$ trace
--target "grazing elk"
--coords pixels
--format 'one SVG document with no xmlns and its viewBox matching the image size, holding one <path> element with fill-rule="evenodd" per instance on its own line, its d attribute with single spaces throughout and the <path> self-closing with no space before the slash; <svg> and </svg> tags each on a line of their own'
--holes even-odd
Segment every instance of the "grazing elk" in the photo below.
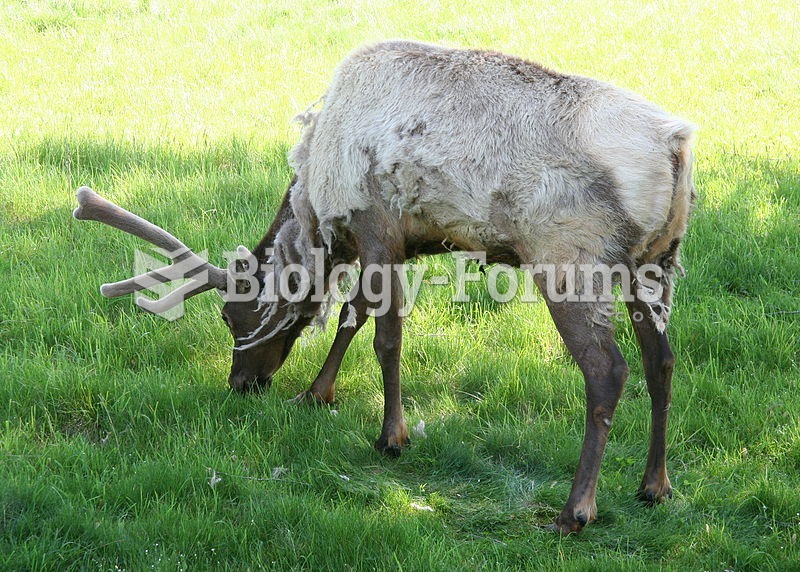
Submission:
<svg viewBox="0 0 800 572">
<path fill-rule="evenodd" d="M 409 441 L 401 404 L 399 372 L 402 332 L 403 283 L 396 274 L 367 273 L 370 266 L 402 263 L 410 257 L 453 249 L 485 252 L 486 263 L 503 262 L 518 266 L 543 264 L 552 270 L 534 275 L 556 326 L 584 376 L 587 401 L 584 442 L 570 495 L 553 528 L 563 532 L 577 531 L 596 517 L 596 482 L 612 419 L 629 370 L 614 340 L 608 300 L 561 300 L 547 284 L 552 279 L 558 293 L 566 288 L 564 268 L 577 265 L 623 265 L 631 271 L 624 286 L 637 286 L 637 269 L 649 263 L 661 269 L 657 299 L 647 301 L 638 295 L 626 301 L 642 354 L 652 406 L 652 431 L 645 473 L 637 495 L 650 504 L 672 495 L 665 465 L 665 441 L 674 359 L 666 333 L 678 252 L 693 201 L 691 126 L 632 94 L 597 80 L 557 73 L 520 59 L 492 52 L 449 49 L 411 42 L 392 41 L 361 49 L 340 64 L 320 111 L 304 115 L 305 132 L 289 156 L 296 175 L 266 236 L 252 252 L 260 268 L 255 275 L 260 290 L 276 284 L 280 270 L 299 264 L 313 279 L 324 273 L 322 285 L 290 300 L 268 301 L 262 294 L 249 301 L 228 301 L 221 310 L 235 340 L 229 386 L 241 391 L 269 384 L 303 329 L 323 312 L 324 303 L 312 295 L 336 286 L 329 276 L 336 264 L 361 261 L 360 287 L 343 307 L 333 345 L 319 375 L 297 401 L 332 402 L 336 376 L 347 347 L 375 306 L 364 291 L 381 292 L 389 301 L 389 311 L 376 317 L 374 346 L 383 375 L 385 400 L 383 428 L 375 448 L 393 456 Z M 104 295 L 118 296 L 186 275 L 183 261 L 204 278 L 187 283 L 165 300 L 145 303 L 153 310 L 211 288 L 228 289 L 230 273 L 203 262 L 173 236 L 82 188 L 75 216 L 101 221 L 146 239 L 174 254 L 174 264 L 169 268 L 101 288 Z M 310 252 L 323 248 L 325 264 L 315 266 Z"/>
</svg>

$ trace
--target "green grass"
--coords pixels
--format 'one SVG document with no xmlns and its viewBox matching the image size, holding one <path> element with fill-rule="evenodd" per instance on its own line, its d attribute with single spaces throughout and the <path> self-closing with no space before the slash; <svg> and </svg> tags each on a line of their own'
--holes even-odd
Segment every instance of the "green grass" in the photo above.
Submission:
<svg viewBox="0 0 800 572">
<path fill-rule="evenodd" d="M 128 569 L 497 570 L 565 569 L 800 570 L 800 366 L 800 105 L 800 11 L 794 2 L 640 3 L 636 2 L 476 4 L 457 2 L 274 2 L 255 9 L 247 3 L 51 1 L 0 4 L 0 278 L 6 294 L 0 300 L 0 570 Z M 340 374 L 337 413 L 285 404 L 312 381 L 333 337 L 331 330 L 296 348 L 268 394 L 243 398 L 225 391 L 231 342 L 212 293 L 191 300 L 182 319 L 170 323 L 139 311 L 130 298 L 103 300 L 98 284 L 129 276 L 139 241 L 95 224 L 72 221 L 75 189 L 84 183 L 171 231 L 221 264 L 221 251 L 259 241 L 291 175 L 284 156 L 300 132 L 290 119 L 320 97 L 338 60 L 363 41 L 404 37 L 512 52 L 559 69 L 599 77 L 632 89 L 700 126 L 695 177 L 700 197 L 683 255 L 689 274 L 678 285 L 671 334 L 678 357 L 668 450 L 675 499 L 653 509 L 640 508 L 633 498 L 646 456 L 650 404 L 631 329 L 620 323 L 618 339 L 632 371 L 612 432 L 599 482 L 599 520 L 578 536 L 562 537 L 543 531 L 565 501 L 579 453 L 584 411 L 582 380 L 541 304 L 493 304 L 476 285 L 473 305 L 451 304 L 447 288 L 424 287 L 419 305 L 407 322 L 402 375 L 409 425 L 425 420 L 427 437 L 418 437 L 399 460 L 382 459 L 372 448 L 382 417 L 381 385 L 368 325 L 351 347 Z M 445 258 L 429 260 L 437 272 L 452 267 Z"/>
</svg>

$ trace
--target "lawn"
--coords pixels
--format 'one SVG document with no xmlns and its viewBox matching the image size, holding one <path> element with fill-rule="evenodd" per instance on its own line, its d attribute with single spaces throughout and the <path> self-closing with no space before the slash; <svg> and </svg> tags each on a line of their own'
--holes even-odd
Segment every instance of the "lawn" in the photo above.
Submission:
<svg viewBox="0 0 800 572">
<path fill-rule="evenodd" d="M 275 1 L 254 8 L 249 2 L 53 1 L 0 3 L 0 280 L 7 292 L 0 300 L 0 570 L 287 570 L 641 570 L 800 570 L 800 103 L 800 9 L 795 2 L 613 2 L 515 3 Z M 499 50 L 626 87 L 699 126 L 695 180 L 700 195 L 682 256 L 689 274 L 678 283 L 670 332 L 677 358 L 667 455 L 675 498 L 647 509 L 633 498 L 646 460 L 650 402 L 631 327 L 620 321 L 617 338 L 632 370 L 615 419 L 598 486 L 598 520 L 578 535 L 560 536 L 545 530 L 568 497 L 585 423 L 583 379 L 561 342 L 543 303 L 493 303 L 482 285 L 471 285 L 472 304 L 452 304 L 450 287 L 426 286 L 405 327 L 402 373 L 408 425 L 424 427 L 399 459 L 383 459 L 372 447 L 383 417 L 380 371 L 372 350 L 370 324 L 357 337 L 344 361 L 334 408 L 299 407 L 285 402 L 311 383 L 332 341 L 334 326 L 299 343 L 267 393 L 242 398 L 226 389 L 232 341 L 219 315 L 220 298 L 211 292 L 186 302 L 185 316 L 173 322 L 142 312 L 129 297 L 111 300 L 99 296 L 98 284 L 129 277 L 140 241 L 98 224 L 73 221 L 74 190 L 84 184 L 164 227 L 217 263 L 238 244 L 255 245 L 266 230 L 291 176 L 285 155 L 301 131 L 291 119 L 321 97 L 338 61 L 361 43 L 396 37 Z M 429 258 L 431 275 L 453 271 L 450 257 Z"/>
</svg>

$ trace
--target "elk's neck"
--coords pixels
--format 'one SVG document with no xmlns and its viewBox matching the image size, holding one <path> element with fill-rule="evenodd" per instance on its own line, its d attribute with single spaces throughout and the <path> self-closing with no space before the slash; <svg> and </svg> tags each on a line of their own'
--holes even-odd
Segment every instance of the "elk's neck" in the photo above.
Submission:
<svg viewBox="0 0 800 572">
<path fill-rule="evenodd" d="M 277 235 L 279 231 L 287 221 L 294 218 L 294 214 L 290 202 L 291 190 L 296 180 L 296 176 L 290 183 L 286 192 L 285 192 L 278 210 L 273 219 L 267 232 L 260 241 L 253 252 L 259 262 L 262 263 L 269 257 L 268 252 L 273 246 Z"/>
</svg>

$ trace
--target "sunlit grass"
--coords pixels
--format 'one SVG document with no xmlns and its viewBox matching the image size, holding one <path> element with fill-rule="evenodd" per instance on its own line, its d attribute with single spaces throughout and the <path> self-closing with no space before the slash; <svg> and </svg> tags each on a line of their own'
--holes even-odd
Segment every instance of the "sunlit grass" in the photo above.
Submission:
<svg viewBox="0 0 800 572">
<path fill-rule="evenodd" d="M 798 314 L 800 310 L 800 11 L 793 3 L 544 3 L 272 2 L 257 7 L 245 2 L 8 2 L 0 6 L 0 275 L 6 294 L 0 301 L 0 569 L 442 569 L 792 569 L 800 558 L 800 417 Z M 678 359 L 669 437 L 669 462 L 676 498 L 652 510 L 634 501 L 647 450 L 649 400 L 631 328 L 620 322 L 618 338 L 632 371 L 615 423 L 599 483 L 599 520 L 577 537 L 562 538 L 542 531 L 566 500 L 580 448 L 585 408 L 583 382 L 541 304 L 495 304 L 485 294 L 485 284 L 470 286 L 474 304 L 453 305 L 449 288 L 425 286 L 405 329 L 402 375 L 408 425 L 426 427 L 399 460 L 382 459 L 372 448 L 382 417 L 381 381 L 367 325 L 344 358 L 334 410 L 297 408 L 284 402 L 307 387 L 327 354 L 334 328 L 298 345 L 267 394 L 242 399 L 224 390 L 231 345 L 214 293 L 190 300 L 184 318 L 171 323 L 139 311 L 130 299 L 100 298 L 98 284 L 130 276 L 137 240 L 95 224 L 73 222 L 74 190 L 84 183 L 171 231 L 221 264 L 223 251 L 256 243 L 268 226 L 291 175 L 284 156 L 301 129 L 290 120 L 320 97 L 341 58 L 361 43 L 395 36 L 507 51 L 564 71 L 592 75 L 629 88 L 698 125 L 696 180 L 700 195 L 683 256 L 689 275 L 678 283 L 671 333 Z M 431 275 L 453 271 L 449 257 L 427 259 Z"/>
</svg>

